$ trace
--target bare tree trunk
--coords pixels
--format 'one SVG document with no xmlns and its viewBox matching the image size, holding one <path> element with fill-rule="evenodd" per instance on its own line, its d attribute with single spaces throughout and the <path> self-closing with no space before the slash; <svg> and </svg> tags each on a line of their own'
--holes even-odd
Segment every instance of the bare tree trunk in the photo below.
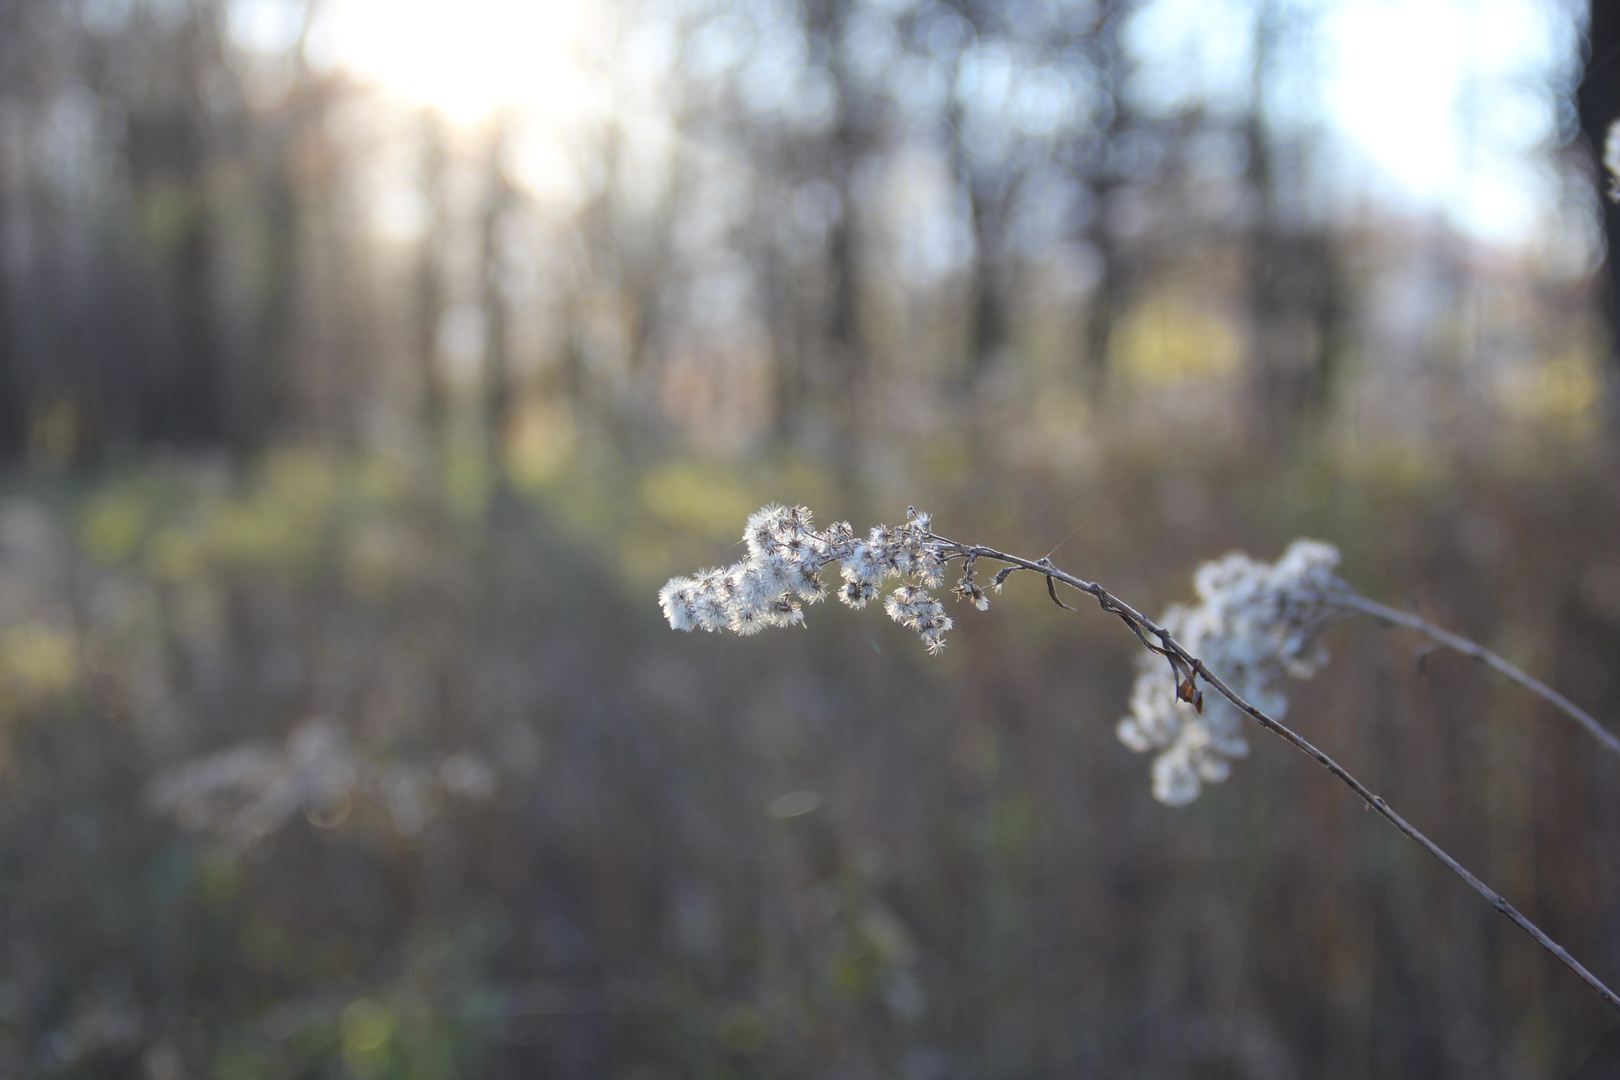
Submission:
<svg viewBox="0 0 1620 1080">
<path fill-rule="evenodd" d="M 1083 330 L 1082 381 L 1089 395 L 1095 398 L 1105 393 L 1110 373 L 1110 352 L 1115 321 L 1126 294 L 1121 251 L 1105 220 L 1092 232 L 1091 243 L 1097 254 L 1099 274 L 1087 308 Z M 1094 190 L 1101 215 L 1110 195 L 1117 186 L 1113 181 L 1102 181 Z"/>
<path fill-rule="evenodd" d="M 440 256 L 445 227 L 444 189 L 447 151 L 441 122 L 433 113 L 424 113 L 421 119 L 423 147 L 420 184 L 428 218 L 418 249 L 413 287 L 414 338 L 417 364 L 420 372 L 422 421 L 430 445 L 438 449 L 444 437 L 448 414 L 447 389 L 439 362 L 438 337 L 444 302 L 444 289 L 441 275 Z"/>
<path fill-rule="evenodd" d="M 506 491 L 505 442 L 511 419 L 512 396 L 510 362 L 508 346 L 508 313 L 506 304 L 501 233 L 516 193 L 504 169 L 505 129 L 499 129 L 493 139 L 487 169 L 487 187 L 480 223 L 481 289 L 486 330 L 483 384 L 483 422 L 487 457 L 499 497 Z"/>
<path fill-rule="evenodd" d="M 253 322 L 245 370 L 239 379 L 233 416 L 233 443 L 237 454 L 248 454 L 265 448 L 292 417 L 291 358 L 286 354 L 296 311 L 298 256 L 303 237 L 298 184 L 292 161 L 292 148 L 325 118 L 328 95 L 324 88 L 308 85 L 312 78 L 304 60 L 304 51 L 314 15 L 314 3 L 305 4 L 294 50 L 301 87 L 284 107 L 284 115 L 262 136 L 266 145 L 257 148 L 267 230 L 264 285 Z"/>
<path fill-rule="evenodd" d="M 780 249 L 764 243 L 754 255 L 764 302 L 764 316 L 771 335 L 773 358 L 773 415 L 772 437 L 780 445 L 791 445 L 800 433 L 801 414 L 805 403 L 806 387 L 801 333 L 791 271 L 786 267 Z"/>
<path fill-rule="evenodd" d="M 1113 331 L 1119 308 L 1128 294 L 1123 250 L 1116 240 L 1110 219 L 1114 195 L 1123 182 L 1112 160 L 1119 139 L 1129 129 L 1131 117 L 1124 97 L 1125 68 L 1119 45 L 1119 27 L 1126 14 L 1126 0 L 1106 0 L 1095 35 L 1108 64 L 1102 75 L 1111 105 L 1109 120 L 1097 134 L 1101 136 L 1104 150 L 1092 188 L 1095 207 L 1088 239 L 1097 254 L 1099 275 L 1088 306 L 1082 331 L 1082 383 L 1093 400 L 1107 392 Z"/>
<path fill-rule="evenodd" d="M 174 390 L 174 434 L 181 442 L 202 445 L 218 445 L 224 437 L 221 367 L 222 359 L 213 292 L 213 237 L 208 209 L 199 191 L 193 190 L 192 220 L 187 224 L 175 255 L 175 298 L 178 327 L 177 369 Z"/>
<path fill-rule="evenodd" d="M 1251 377 L 1253 421 L 1249 426 L 1267 448 L 1276 449 L 1297 437 L 1325 395 L 1330 339 L 1338 322 L 1338 301 L 1333 246 L 1320 231 L 1301 220 L 1292 220 L 1279 195 L 1287 181 L 1278 175 L 1286 169 L 1288 145 L 1278 146 L 1267 122 L 1265 98 L 1269 64 L 1286 29 L 1274 3 L 1266 0 L 1257 12 L 1250 113 L 1244 129 L 1248 162 L 1248 184 L 1256 197 L 1258 212 L 1252 239 L 1249 302 L 1252 331 Z"/>
<path fill-rule="evenodd" d="M 1010 178 L 1005 169 L 998 171 L 991 182 L 976 174 L 964 140 L 967 116 L 959 100 L 953 98 L 947 116 L 951 137 L 951 164 L 958 188 L 967 196 L 975 249 L 972 279 L 972 320 L 968 332 L 968 350 L 962 374 L 961 393 L 970 396 L 981 375 L 1003 346 L 1008 329 L 1003 290 L 1005 226 Z M 989 33 L 987 11 L 978 5 L 959 1 L 950 6 L 982 37 Z M 992 184 L 1001 190 L 990 191 Z M 956 70 L 960 71 L 960 53 Z"/>
<path fill-rule="evenodd" d="M 236 406 L 233 442 L 238 453 L 250 453 L 269 444 L 289 408 L 286 349 L 294 313 L 300 225 L 296 191 L 280 148 L 286 139 L 278 139 L 263 187 L 268 232 L 265 258 L 265 286 L 260 296 Z"/>
<path fill-rule="evenodd" d="M 1602 192 L 1607 193 L 1610 179 L 1602 165 L 1608 129 L 1620 118 L 1620 6 L 1606 0 L 1590 0 L 1588 42 L 1589 51 L 1584 78 L 1576 93 L 1581 128 L 1593 157 L 1595 176 Z M 1611 429 L 1620 433 L 1620 206 L 1612 199 L 1600 196 L 1607 255 L 1601 279 L 1600 305 L 1609 330 L 1610 375 L 1609 414 Z"/>
<path fill-rule="evenodd" d="M 839 119 L 830 141 L 831 179 L 839 197 L 840 212 L 831 229 L 828 246 L 828 268 L 832 278 L 831 299 L 825 325 L 826 374 L 834 416 L 835 452 L 841 469 L 852 469 L 859 442 L 862 385 L 870 376 L 860 331 L 860 240 L 855 208 L 858 204 L 853 188 L 857 168 L 872 141 L 859 91 L 839 58 L 853 5 L 847 0 L 818 0 L 808 5 L 808 26 L 830 41 L 831 69 L 837 81 L 840 99 Z"/>
<path fill-rule="evenodd" d="M 1006 345 L 1010 327 L 1005 296 L 1007 265 L 1005 257 L 1006 192 L 986 192 L 984 183 L 976 183 L 964 153 L 957 147 L 958 171 L 967 186 L 975 243 L 973 317 L 968 355 L 963 377 L 963 391 L 970 396 L 980 377 Z M 1011 182 L 1003 178 L 1003 185 Z"/>
<path fill-rule="evenodd" d="M 849 177 L 851 163 L 841 156 L 838 188 L 844 209 L 833 229 L 829 245 L 829 266 L 833 279 L 832 298 L 827 324 L 827 355 L 837 436 L 840 458 L 853 454 L 859 432 L 860 385 L 865 367 L 859 328 L 859 246 L 853 214 Z M 841 138 L 840 143 L 847 148 L 848 140 Z"/>
<path fill-rule="evenodd" d="M 25 430 L 24 386 L 21 372 L 9 268 L 4 261 L 0 261 L 0 463 L 20 461 L 25 448 Z M 10 214 L 7 162 L 0 158 L 0 244 L 7 238 Z M 0 151 L 6 145 L 0 141 Z"/>
</svg>

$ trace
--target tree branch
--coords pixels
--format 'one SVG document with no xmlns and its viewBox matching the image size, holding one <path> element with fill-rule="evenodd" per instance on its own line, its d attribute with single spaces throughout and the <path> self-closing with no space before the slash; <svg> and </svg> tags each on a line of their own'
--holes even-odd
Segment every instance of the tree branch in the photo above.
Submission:
<svg viewBox="0 0 1620 1080">
<path fill-rule="evenodd" d="M 1620 738 L 1604 727 L 1589 714 L 1559 693 L 1490 650 L 1413 614 L 1365 598 L 1353 593 L 1332 592 L 1315 594 L 1315 598 L 1382 621 L 1411 629 L 1454 651 L 1483 663 L 1555 706 L 1582 726 L 1608 750 L 1620 755 Z"/>
<path fill-rule="evenodd" d="M 1156 637 L 1163 652 L 1182 663 L 1246 715 L 1318 762 L 1400 831 L 1451 870 L 1500 912 L 1583 980 L 1613 1008 L 1620 1011 L 1620 997 L 1503 898 L 1402 817 L 1338 763 L 1299 734 L 1243 699 L 1165 630 L 1096 583 L 1089 582 L 1056 568 L 1048 559 L 1034 561 L 979 545 L 965 545 L 931 533 L 930 537 L 961 556 L 992 559 L 1060 581 L 1096 599 L 1103 610 L 1123 620 L 1139 638 Z M 1555 703 L 1599 733 L 1606 743 L 1614 737 L 1551 689 L 1481 647 L 1407 614 L 1355 597 L 1359 603 L 1345 603 L 1353 594 L 1334 594 L 1324 599 L 1426 632 L 1448 646 L 1483 661 Z"/>
</svg>

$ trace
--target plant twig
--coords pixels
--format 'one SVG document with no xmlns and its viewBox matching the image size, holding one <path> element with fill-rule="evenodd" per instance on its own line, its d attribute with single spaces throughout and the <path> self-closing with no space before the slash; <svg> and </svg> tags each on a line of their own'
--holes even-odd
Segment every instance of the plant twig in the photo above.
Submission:
<svg viewBox="0 0 1620 1080">
<path fill-rule="evenodd" d="M 1620 738 L 1603 726 L 1587 712 L 1547 685 L 1520 669 L 1489 649 L 1425 620 L 1417 615 L 1388 606 L 1353 593 L 1334 592 L 1318 594 L 1318 598 L 1352 611 L 1413 630 L 1454 651 L 1483 663 L 1552 704 L 1583 727 L 1608 750 L 1620 755 Z"/>
<path fill-rule="evenodd" d="M 1514 907 L 1401 816 L 1338 763 L 1299 734 L 1246 701 L 1165 630 L 1096 583 L 1089 582 L 1056 568 L 1048 559 L 1034 561 L 979 545 L 965 545 L 931 533 L 931 538 L 964 557 L 991 559 L 1041 574 L 1050 582 L 1057 580 L 1095 598 L 1104 611 L 1121 618 L 1139 638 L 1156 637 L 1162 651 L 1180 661 L 1246 715 L 1322 765 L 1400 831 L 1451 870 L 1500 912 L 1583 980 L 1613 1008 L 1620 1011 L 1620 997 Z M 1367 605 L 1383 609 L 1367 613 L 1386 617 L 1385 611 L 1399 617 L 1393 620 L 1434 635 L 1453 648 L 1480 659 L 1551 700 L 1566 700 L 1486 649 L 1397 611 L 1365 601 Z M 1608 735 L 1587 716 L 1590 725 Z"/>
</svg>

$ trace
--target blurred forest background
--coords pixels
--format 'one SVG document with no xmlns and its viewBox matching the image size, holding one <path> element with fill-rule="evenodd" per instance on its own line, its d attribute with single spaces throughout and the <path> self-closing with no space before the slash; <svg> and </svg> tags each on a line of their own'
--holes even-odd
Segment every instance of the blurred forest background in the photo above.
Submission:
<svg viewBox="0 0 1620 1080">
<path fill-rule="evenodd" d="M 1055 560 L 1149 611 L 1187 595 L 1194 566 L 1238 546 L 1269 560 L 1298 534 L 1338 543 L 1352 584 L 1484 641 L 1614 724 L 1620 681 L 1620 415 L 1606 206 L 1594 148 L 1620 108 L 1620 11 L 1566 0 L 631 0 L 435 4 L 360 0 L 0 0 L 0 1075 L 239 1079 L 316 1077 L 1568 1077 L 1616 1020 L 1579 981 L 1295 752 L 1256 735 L 1252 757 L 1184 812 L 1150 799 L 1146 764 L 1115 740 L 1138 650 L 1112 619 L 1061 612 L 1025 581 L 983 615 L 965 609 L 941 659 L 874 613 L 815 607 L 807 628 L 744 640 L 668 632 L 653 597 L 666 576 L 728 561 L 747 512 L 774 499 L 867 525 L 925 506 L 945 533 Z M 1401 633 L 1351 622 L 1328 635 L 1335 663 L 1294 692 L 1293 721 L 1612 984 L 1620 977 L 1620 767 L 1540 702 Z"/>
</svg>

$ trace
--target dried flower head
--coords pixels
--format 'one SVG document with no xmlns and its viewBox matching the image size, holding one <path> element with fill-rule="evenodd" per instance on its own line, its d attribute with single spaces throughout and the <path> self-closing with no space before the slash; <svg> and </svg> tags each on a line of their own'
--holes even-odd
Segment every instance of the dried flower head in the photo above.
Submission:
<svg viewBox="0 0 1620 1080">
<path fill-rule="evenodd" d="M 802 605 L 823 600 L 829 592 L 821 576 L 828 563 L 839 564 L 838 599 L 857 610 L 878 597 L 887 578 L 907 581 L 887 598 L 884 609 L 898 622 L 919 634 L 931 655 L 940 652 L 952 621 L 928 591 L 945 583 L 948 546 L 930 532 L 931 515 L 911 507 L 902 525 L 876 525 L 861 539 L 847 522 L 836 522 L 818 533 L 808 508 L 768 505 L 748 517 L 743 536 L 748 558 L 730 567 L 670 579 L 659 592 L 659 603 L 672 628 L 686 631 L 727 629 L 747 637 L 767 627 L 803 624 Z M 989 603 L 968 574 L 955 594 L 984 610 Z"/>
<path fill-rule="evenodd" d="M 1340 553 L 1330 544 L 1298 539 L 1275 564 L 1259 563 L 1238 552 L 1202 565 L 1193 576 L 1198 599 L 1192 606 L 1172 606 L 1160 620 L 1164 628 L 1193 654 L 1201 658 L 1243 697 L 1273 718 L 1283 717 L 1288 704 L 1280 686 L 1283 674 L 1308 679 L 1328 659 L 1316 636 L 1329 609 L 1316 597 L 1322 592 L 1345 588 L 1333 575 Z M 1152 769 L 1154 797 L 1172 806 L 1185 805 L 1197 797 L 1203 784 L 1225 781 L 1231 761 L 1246 756 L 1249 748 L 1240 733 L 1242 714 L 1224 698 L 1214 698 L 1206 705 L 1178 691 L 1189 684 L 1156 653 L 1143 655 L 1128 714 L 1117 725 L 1117 736 L 1134 752 L 1157 751 Z"/>
</svg>

